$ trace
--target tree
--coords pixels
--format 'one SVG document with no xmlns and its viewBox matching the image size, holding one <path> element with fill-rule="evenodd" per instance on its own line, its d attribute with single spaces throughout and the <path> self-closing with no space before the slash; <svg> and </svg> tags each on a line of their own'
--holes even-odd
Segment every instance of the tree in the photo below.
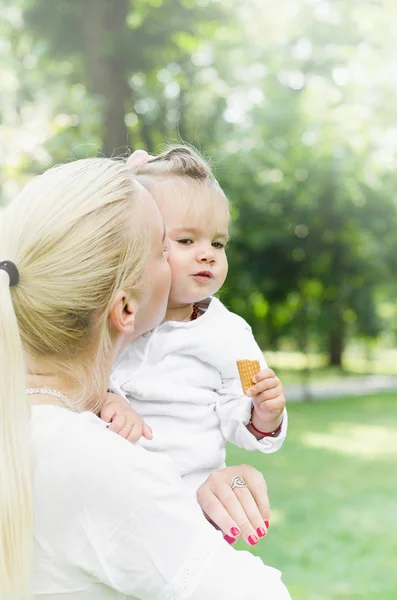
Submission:
<svg viewBox="0 0 397 600">
<path fill-rule="evenodd" d="M 156 129 L 164 136 L 170 133 L 177 134 L 179 124 L 183 127 L 183 119 L 181 114 L 170 120 L 167 114 L 166 98 L 161 84 L 168 83 L 158 73 L 172 63 L 177 74 L 182 72 L 182 65 L 186 65 L 202 34 L 206 32 L 225 15 L 215 7 L 209 12 L 195 3 L 172 0 L 131 1 L 127 0 L 110 1 L 106 0 L 59 0 L 55 3 L 51 0 L 25 0 L 24 20 L 35 39 L 45 41 L 45 51 L 41 57 L 46 61 L 51 57 L 60 60 L 71 60 L 74 67 L 67 76 L 71 82 L 81 81 L 97 100 L 97 108 L 101 115 L 102 152 L 111 155 L 128 145 L 142 144 L 151 152 L 157 144 Z M 173 94 L 169 89 L 168 94 L 179 96 L 183 105 L 183 92 L 175 81 Z M 140 89 L 145 81 L 150 81 L 150 91 L 140 97 Z M 167 123 L 172 126 L 168 129 L 164 127 Z"/>
<path fill-rule="evenodd" d="M 54 162 L 96 153 L 119 154 L 127 144 L 156 152 L 165 141 L 183 138 L 214 158 L 217 176 L 232 202 L 234 233 L 230 251 L 230 274 L 223 295 L 229 305 L 252 321 L 261 344 L 268 347 L 292 341 L 304 352 L 312 344 L 328 353 L 330 364 L 341 364 L 343 351 L 351 336 L 374 340 L 388 322 L 378 304 L 394 297 L 392 283 L 396 267 L 396 159 L 397 143 L 394 71 L 396 59 L 389 53 L 389 41 L 397 35 L 397 5 L 389 0 L 339 0 L 301 0 L 230 2 L 223 0 L 121 0 L 115 3 L 108 0 L 19 0 L 1 10 L 7 15 L 2 33 L 10 48 L 0 51 L 12 92 L 0 100 L 6 138 L 3 168 L 8 179 L 21 182 L 26 171 L 40 171 Z"/>
</svg>

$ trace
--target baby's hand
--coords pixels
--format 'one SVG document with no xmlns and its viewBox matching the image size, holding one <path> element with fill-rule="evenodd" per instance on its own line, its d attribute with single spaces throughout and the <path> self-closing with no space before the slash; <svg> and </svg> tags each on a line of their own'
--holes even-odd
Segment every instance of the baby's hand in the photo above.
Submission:
<svg viewBox="0 0 397 600">
<path fill-rule="evenodd" d="M 253 378 L 254 384 L 247 392 L 247 395 L 253 398 L 253 412 L 252 419 L 255 426 L 262 431 L 270 432 L 277 428 L 281 421 L 283 412 L 286 402 L 283 386 L 280 380 L 275 374 L 273 370 L 268 368 L 260 370 Z"/>
<path fill-rule="evenodd" d="M 108 428 L 133 443 L 139 440 L 142 436 L 149 440 L 153 438 L 151 428 L 146 424 L 141 416 L 137 412 L 133 410 L 125 399 L 113 393 L 108 392 L 106 401 L 100 413 L 101 419 L 110 424 Z"/>
</svg>

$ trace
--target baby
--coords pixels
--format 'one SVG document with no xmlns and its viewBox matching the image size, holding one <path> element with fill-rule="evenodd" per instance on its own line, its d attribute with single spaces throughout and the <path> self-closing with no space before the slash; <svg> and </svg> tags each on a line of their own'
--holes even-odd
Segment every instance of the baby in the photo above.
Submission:
<svg viewBox="0 0 397 600">
<path fill-rule="evenodd" d="M 230 217 L 228 201 L 206 162 L 192 149 L 182 146 L 173 148 L 154 158 L 141 151 L 136 151 L 128 161 L 138 180 L 153 196 L 162 214 L 168 235 L 168 248 L 166 252 L 172 274 L 172 281 L 167 313 L 163 323 L 128 346 L 121 355 L 112 374 L 112 391 L 126 397 L 132 409 L 126 416 L 120 403 L 109 401 L 100 416 L 111 423 L 110 428 L 127 436 L 129 429 L 143 435 L 141 442 L 146 449 L 169 454 L 187 484 L 196 490 L 212 471 L 222 468 L 225 463 L 225 445 L 227 441 L 245 449 L 271 453 L 279 449 L 285 438 L 288 423 L 283 389 L 279 380 L 267 366 L 249 325 L 240 317 L 230 311 L 214 296 L 226 279 L 228 267 L 225 249 L 228 241 Z M 257 360 L 262 369 L 253 379 L 253 387 L 244 394 L 236 362 L 240 359 Z"/>
</svg>

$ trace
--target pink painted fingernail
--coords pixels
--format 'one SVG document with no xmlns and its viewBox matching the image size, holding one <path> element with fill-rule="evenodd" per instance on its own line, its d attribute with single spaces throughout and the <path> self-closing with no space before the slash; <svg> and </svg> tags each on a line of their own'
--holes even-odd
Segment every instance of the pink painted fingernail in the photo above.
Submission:
<svg viewBox="0 0 397 600">
<path fill-rule="evenodd" d="M 262 527 L 258 527 L 256 530 L 259 537 L 265 537 L 267 535 L 267 531 Z"/>
<path fill-rule="evenodd" d="M 230 544 L 234 544 L 236 541 L 236 539 L 227 535 L 224 535 L 224 539 Z"/>
<path fill-rule="evenodd" d="M 250 545 L 254 545 L 258 543 L 259 540 L 258 539 L 255 535 L 250 535 L 249 537 L 248 535 L 248 540 L 250 544 Z"/>
<path fill-rule="evenodd" d="M 264 521 L 266 528 L 269 528 L 270 524 L 269 520 L 264 520 Z"/>
<path fill-rule="evenodd" d="M 241 532 L 240 531 L 237 527 L 231 527 L 230 532 L 232 536 L 236 538 L 237 537 L 239 536 Z"/>
</svg>

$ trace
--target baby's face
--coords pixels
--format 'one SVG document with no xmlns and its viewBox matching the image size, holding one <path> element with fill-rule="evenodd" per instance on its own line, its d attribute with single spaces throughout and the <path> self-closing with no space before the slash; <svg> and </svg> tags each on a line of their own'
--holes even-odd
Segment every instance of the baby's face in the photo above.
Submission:
<svg viewBox="0 0 397 600">
<path fill-rule="evenodd" d="M 171 268 L 172 280 L 168 308 L 174 308 L 200 301 L 217 292 L 223 284 L 227 275 L 228 266 L 225 247 L 228 240 L 229 210 L 227 200 L 220 191 L 211 190 L 210 197 L 205 197 L 207 192 L 198 187 L 189 193 L 189 198 L 181 202 L 174 195 L 171 199 L 164 198 L 159 207 L 164 219 L 168 235 L 169 257 L 169 264 Z"/>
</svg>

